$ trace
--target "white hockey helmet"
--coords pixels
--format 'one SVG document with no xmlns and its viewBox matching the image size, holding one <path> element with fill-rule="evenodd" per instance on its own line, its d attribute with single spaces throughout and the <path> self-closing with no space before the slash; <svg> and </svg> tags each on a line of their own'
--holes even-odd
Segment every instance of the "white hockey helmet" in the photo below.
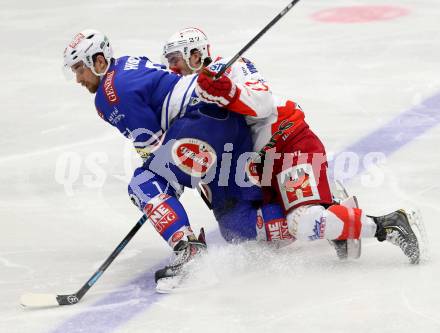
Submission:
<svg viewBox="0 0 440 333">
<path fill-rule="evenodd" d="M 182 30 L 172 35 L 165 44 L 163 48 L 163 60 L 165 64 L 169 67 L 167 56 L 175 52 L 180 52 L 183 58 L 191 70 L 196 71 L 200 69 L 204 64 L 205 59 L 210 57 L 210 46 L 209 41 L 206 35 L 202 30 L 193 27 L 189 27 Z M 199 50 L 201 58 L 201 65 L 197 68 L 192 67 L 189 60 L 193 50 Z"/>
<path fill-rule="evenodd" d="M 75 35 L 64 51 L 64 69 L 67 71 L 71 71 L 71 67 L 81 61 L 97 76 L 103 76 L 107 71 L 113 57 L 113 51 L 107 37 L 102 33 L 96 30 L 90 29 L 86 29 Z M 96 73 L 93 62 L 93 56 L 98 53 L 102 53 L 107 62 L 107 68 L 104 73 Z"/>
</svg>

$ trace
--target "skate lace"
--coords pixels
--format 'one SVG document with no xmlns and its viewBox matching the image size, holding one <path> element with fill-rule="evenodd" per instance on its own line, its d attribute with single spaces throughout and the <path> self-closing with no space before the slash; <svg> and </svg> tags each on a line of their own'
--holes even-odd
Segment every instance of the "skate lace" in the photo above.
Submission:
<svg viewBox="0 0 440 333">
<path fill-rule="evenodd" d="M 185 247 L 179 251 L 175 251 L 175 257 L 171 265 L 169 266 L 179 266 L 184 264 L 190 260 L 193 257 L 200 253 L 205 247 L 201 244 L 188 242 L 186 246 L 187 247 Z"/>
<path fill-rule="evenodd" d="M 172 261 L 171 266 L 177 266 L 182 264 L 188 261 L 190 256 L 190 250 L 189 252 L 190 247 L 189 243 L 184 249 L 182 249 L 179 251 L 174 252 L 175 254 L 174 260 Z"/>
<path fill-rule="evenodd" d="M 403 237 L 402 236 L 400 232 L 396 230 L 393 230 L 387 229 L 387 235 L 386 239 L 393 244 L 399 246 L 404 252 L 405 253 L 408 246 L 408 243 L 407 243 L 405 238 Z"/>
<path fill-rule="evenodd" d="M 389 231 L 391 230 L 387 229 L 387 240 L 391 242 L 391 243 L 400 247 L 404 253 L 404 254 L 410 258 L 412 262 L 417 262 L 418 256 L 418 252 L 414 247 L 412 243 L 410 244 L 405 237 L 403 237 L 399 231 L 395 230 Z"/>
</svg>

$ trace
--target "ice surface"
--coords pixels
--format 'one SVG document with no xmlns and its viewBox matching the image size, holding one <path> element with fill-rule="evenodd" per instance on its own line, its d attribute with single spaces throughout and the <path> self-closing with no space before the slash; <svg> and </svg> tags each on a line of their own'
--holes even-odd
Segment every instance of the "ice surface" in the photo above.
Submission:
<svg viewBox="0 0 440 333">
<path fill-rule="evenodd" d="M 406 127 L 405 118 L 396 117 L 409 110 L 417 110 L 411 122 L 424 128 L 417 136 L 409 131 L 391 137 L 398 143 L 411 138 L 380 165 L 384 180 L 372 187 L 365 174 L 354 177 L 348 185 L 350 191 L 358 196 L 361 206 L 370 214 L 382 214 L 401 207 L 418 207 L 422 212 L 431 243 L 431 260 L 418 266 L 410 266 L 398 248 L 372 240 L 364 242 L 361 260 L 340 263 L 326 242 L 301 243 L 276 251 L 252 245 L 225 246 L 218 237 L 215 221 L 196 193 L 188 191 L 183 197 L 194 228 L 203 226 L 209 230 L 209 264 L 201 267 L 203 274 L 216 276 L 219 282 L 211 287 L 180 294 L 159 295 L 154 292 L 152 278 L 154 269 L 165 263 L 171 252 L 148 224 L 144 227 L 81 302 L 75 306 L 40 310 L 24 310 L 19 307 L 19 297 L 26 292 L 63 294 L 75 292 L 93 273 L 140 217 L 126 196 L 126 182 L 131 166 L 137 163 L 124 139 L 97 117 L 90 95 L 72 81 L 65 82 L 61 70 L 63 49 L 74 33 L 86 28 L 100 29 L 110 37 L 116 54 L 146 55 L 158 61 L 163 41 L 178 29 L 188 26 L 199 26 L 209 35 L 215 55 L 232 56 L 289 2 L 274 0 L 118 1 L 112 0 L 63 2 L 54 0 L 26 1 L 2 0 L 0 14 L 2 130 L 0 137 L 0 332 L 377 332 L 440 332 L 440 297 L 439 232 L 440 167 L 438 114 L 440 110 L 439 21 L 440 9 L 436 0 L 390 2 L 370 0 L 367 5 L 392 5 L 409 9 L 409 15 L 391 20 L 352 24 L 322 23 L 311 19 L 312 14 L 327 8 L 360 5 L 352 0 L 324 1 L 302 1 L 248 52 L 277 93 L 292 97 L 301 105 L 311 126 L 324 141 L 330 155 L 344 150 L 396 118 Z M 102 171 L 96 179 L 94 161 Z M 61 179 L 71 179 L 70 185 L 59 184 Z"/>
</svg>

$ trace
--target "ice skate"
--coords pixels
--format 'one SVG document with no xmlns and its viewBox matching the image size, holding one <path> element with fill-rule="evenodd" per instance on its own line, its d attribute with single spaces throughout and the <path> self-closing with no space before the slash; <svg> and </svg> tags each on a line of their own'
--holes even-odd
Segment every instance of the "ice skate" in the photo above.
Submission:
<svg viewBox="0 0 440 333">
<path fill-rule="evenodd" d="M 186 264 L 197 256 L 206 251 L 207 248 L 204 231 L 202 227 L 198 239 L 194 239 L 182 240 L 178 243 L 176 245 L 173 250 L 176 256 L 171 264 L 155 272 L 155 281 L 157 285 L 157 292 L 168 292 L 178 286 L 186 274 L 184 270 L 185 263 Z"/>
<path fill-rule="evenodd" d="M 403 209 L 378 217 L 372 217 L 377 225 L 377 229 L 375 237 L 381 242 L 386 240 L 400 247 L 404 253 L 409 259 L 411 264 L 418 264 L 420 260 L 420 254 L 419 243 L 415 233 L 411 227 L 409 216 Z"/>
</svg>

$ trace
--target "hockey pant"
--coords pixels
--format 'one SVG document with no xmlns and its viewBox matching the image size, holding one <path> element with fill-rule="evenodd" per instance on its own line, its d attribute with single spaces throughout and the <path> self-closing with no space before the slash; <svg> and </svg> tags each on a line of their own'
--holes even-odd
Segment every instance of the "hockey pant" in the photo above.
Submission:
<svg viewBox="0 0 440 333">
<path fill-rule="evenodd" d="M 232 215 L 227 213 L 236 206 L 231 206 L 231 202 L 244 202 L 245 209 L 237 206 L 236 211 L 238 215 L 245 214 L 256 215 L 256 209 L 252 207 L 251 202 L 262 200 L 261 190 L 255 186 L 242 187 L 236 184 L 237 172 L 242 171 L 244 177 L 246 160 L 240 155 L 251 151 L 252 144 L 249 130 L 243 118 L 237 115 L 231 114 L 214 106 L 206 106 L 188 113 L 183 117 L 177 120 L 167 131 L 161 146 L 152 153 L 142 167 L 137 169 L 129 185 L 128 191 L 132 201 L 146 214 L 150 222 L 166 241 L 173 247 L 181 238 L 192 234 L 187 215 L 184 208 L 178 199 L 183 187 L 196 188 L 202 184 L 206 200 L 215 212 L 220 212 L 227 217 Z M 244 222 L 246 233 L 241 230 L 234 233 L 240 238 L 252 237 L 248 229 L 248 224 Z M 229 219 L 218 219 L 221 230 L 228 230 L 230 225 Z M 255 215 L 253 221 L 253 232 L 255 235 Z M 228 231 L 223 234 L 228 236 Z"/>
</svg>

